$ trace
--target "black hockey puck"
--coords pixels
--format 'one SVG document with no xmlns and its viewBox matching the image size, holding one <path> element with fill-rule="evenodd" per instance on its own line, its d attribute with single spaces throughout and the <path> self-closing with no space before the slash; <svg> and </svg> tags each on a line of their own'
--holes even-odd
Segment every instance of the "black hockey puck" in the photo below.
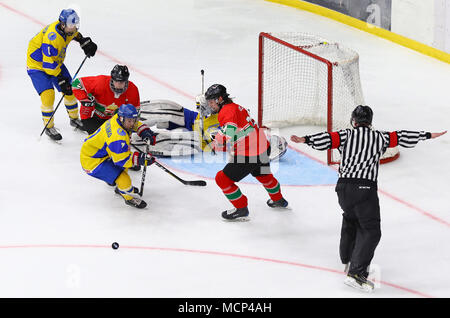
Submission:
<svg viewBox="0 0 450 318">
<path fill-rule="evenodd" d="M 119 247 L 119 243 L 115 242 L 113 243 L 112 244 L 112 248 L 114 249 L 118 249 Z"/>
</svg>

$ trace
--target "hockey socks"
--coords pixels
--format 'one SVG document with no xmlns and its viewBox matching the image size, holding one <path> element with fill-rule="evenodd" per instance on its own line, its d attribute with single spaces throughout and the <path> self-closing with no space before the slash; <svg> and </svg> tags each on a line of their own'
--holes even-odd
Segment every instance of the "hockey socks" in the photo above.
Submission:
<svg viewBox="0 0 450 318">
<path fill-rule="evenodd" d="M 268 175 L 261 175 L 256 177 L 256 178 L 259 182 L 263 184 L 264 187 L 268 193 L 272 201 L 276 202 L 280 200 L 284 197 L 282 197 L 280 185 L 276 178 L 271 174 L 266 174 Z"/>
<path fill-rule="evenodd" d="M 44 125 L 47 125 L 48 120 L 49 121 L 53 114 L 53 105 L 55 97 L 55 94 L 53 89 L 49 89 L 44 91 L 40 94 L 41 102 L 41 109 Z M 49 123 L 47 127 L 51 129 L 54 125 L 54 122 L 53 117 L 50 123 Z"/>
<path fill-rule="evenodd" d="M 64 98 L 64 103 L 68 114 L 71 119 L 78 119 L 78 107 L 77 100 L 74 95 L 65 95 Z"/>
<path fill-rule="evenodd" d="M 123 171 L 116 180 L 116 182 L 117 188 L 122 197 L 126 200 L 130 200 L 134 197 L 130 195 L 130 194 L 134 193 L 134 189 L 130 178 L 126 171 Z"/>
<path fill-rule="evenodd" d="M 220 187 L 227 198 L 233 205 L 237 209 L 246 208 L 248 203 L 246 196 L 242 194 L 238 186 L 230 178 L 225 175 L 223 171 L 219 171 L 217 174 L 215 179 L 218 186 Z"/>
</svg>

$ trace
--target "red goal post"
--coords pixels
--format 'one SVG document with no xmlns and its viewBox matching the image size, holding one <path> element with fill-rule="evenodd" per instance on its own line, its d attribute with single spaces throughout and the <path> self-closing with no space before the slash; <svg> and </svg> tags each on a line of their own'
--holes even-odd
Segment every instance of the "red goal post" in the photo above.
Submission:
<svg viewBox="0 0 450 318">
<path fill-rule="evenodd" d="M 356 52 L 339 44 L 313 35 L 302 33 L 266 33 L 262 32 L 259 36 L 258 99 L 258 124 L 262 127 L 277 128 L 300 125 L 310 125 L 325 126 L 328 132 L 335 131 L 340 129 L 351 128 L 350 121 L 351 112 L 357 105 L 365 104 L 359 76 L 359 57 Z M 327 150 L 327 164 L 338 164 L 340 155 L 337 150 Z M 385 163 L 396 159 L 399 154 L 397 148 L 386 153 L 381 162 Z"/>
</svg>

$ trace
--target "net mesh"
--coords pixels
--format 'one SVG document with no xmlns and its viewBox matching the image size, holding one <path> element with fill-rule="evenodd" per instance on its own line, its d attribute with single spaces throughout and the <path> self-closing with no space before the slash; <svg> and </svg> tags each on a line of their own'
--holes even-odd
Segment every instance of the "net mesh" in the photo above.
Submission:
<svg viewBox="0 0 450 318">
<path fill-rule="evenodd" d="M 328 115 L 328 67 L 326 63 L 268 38 L 263 38 L 263 55 L 262 72 L 263 76 L 262 103 L 262 125 L 269 127 L 279 127 L 303 124 L 308 125 L 327 125 Z M 333 90 L 332 95 L 332 119 L 331 126 L 334 130 L 350 127 L 350 113 L 358 104 L 364 104 L 364 100 L 360 82 L 358 62 L 359 58 L 357 53 L 336 43 L 332 43 L 325 39 L 307 34 L 291 33 L 270 33 L 275 37 L 329 61 L 333 64 L 332 75 Z"/>
<path fill-rule="evenodd" d="M 261 80 L 260 101 L 259 110 L 262 115 L 259 124 L 270 128 L 300 125 L 330 125 L 332 131 L 351 127 L 350 121 L 351 113 L 357 105 L 365 104 L 359 74 L 359 57 L 356 52 L 341 45 L 313 35 L 302 33 L 268 33 L 273 37 L 315 55 L 314 57 L 278 41 L 262 35 L 262 46 L 260 52 L 261 65 L 260 72 Z M 326 61 L 330 62 L 332 66 L 332 82 L 331 103 L 329 106 L 328 84 L 329 80 L 328 65 Z M 332 152 L 331 162 L 339 162 L 339 154 L 336 150 Z"/>
</svg>

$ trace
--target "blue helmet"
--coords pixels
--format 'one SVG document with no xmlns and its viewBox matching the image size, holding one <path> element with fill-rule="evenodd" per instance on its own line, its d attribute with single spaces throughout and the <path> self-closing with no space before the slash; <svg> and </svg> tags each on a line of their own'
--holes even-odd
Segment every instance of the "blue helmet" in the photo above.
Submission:
<svg viewBox="0 0 450 318">
<path fill-rule="evenodd" d="M 130 118 L 137 118 L 139 114 L 138 113 L 137 109 L 131 104 L 124 104 L 122 105 L 121 105 L 118 111 L 118 115 L 119 117 Z"/>
<path fill-rule="evenodd" d="M 75 26 L 78 30 L 80 23 L 80 19 L 78 15 L 75 10 L 71 9 L 63 9 L 60 14 L 59 17 L 59 21 L 65 25 L 71 27 Z"/>
</svg>

